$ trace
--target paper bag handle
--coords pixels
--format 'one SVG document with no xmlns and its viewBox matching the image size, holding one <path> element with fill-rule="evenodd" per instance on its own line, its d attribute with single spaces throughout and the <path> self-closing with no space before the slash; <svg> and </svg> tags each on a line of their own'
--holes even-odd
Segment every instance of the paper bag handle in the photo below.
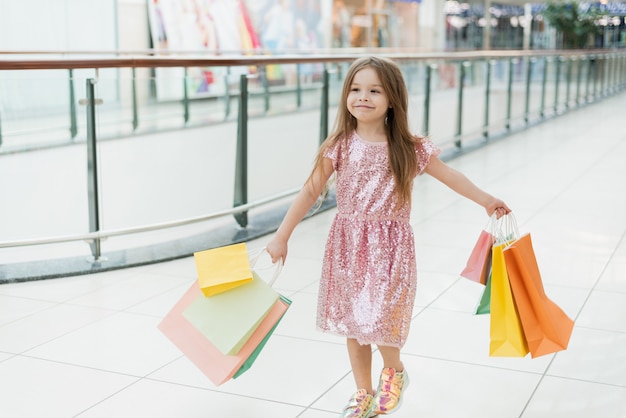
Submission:
<svg viewBox="0 0 626 418">
<path fill-rule="evenodd" d="M 519 238 L 520 235 L 516 219 L 512 212 L 503 216 L 498 220 L 495 211 L 491 218 L 491 232 L 495 239 L 497 244 L 508 242 Z"/>
<path fill-rule="evenodd" d="M 283 267 L 283 262 L 281 258 L 275 263 L 273 263 L 274 271 L 270 280 L 267 283 L 271 288 L 274 284 L 281 272 Z M 257 250 L 250 255 L 250 265 L 253 270 L 261 255 L 265 252 L 269 255 L 265 247 Z"/>
</svg>

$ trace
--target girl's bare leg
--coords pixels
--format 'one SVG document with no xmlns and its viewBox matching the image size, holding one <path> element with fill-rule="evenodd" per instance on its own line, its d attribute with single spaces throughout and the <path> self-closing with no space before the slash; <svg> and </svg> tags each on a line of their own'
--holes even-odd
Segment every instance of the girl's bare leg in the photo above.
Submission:
<svg viewBox="0 0 626 418">
<path fill-rule="evenodd" d="M 404 368 L 402 363 L 400 359 L 400 349 L 396 347 L 382 346 L 377 346 L 382 356 L 383 360 L 383 368 L 393 368 L 398 372 L 402 372 Z"/>
<path fill-rule="evenodd" d="M 365 389 L 369 394 L 374 394 L 374 390 L 372 384 L 372 374 L 371 370 L 372 366 L 372 349 L 371 345 L 360 345 L 355 339 L 347 338 L 347 344 L 350 361 L 357 389 Z"/>
</svg>

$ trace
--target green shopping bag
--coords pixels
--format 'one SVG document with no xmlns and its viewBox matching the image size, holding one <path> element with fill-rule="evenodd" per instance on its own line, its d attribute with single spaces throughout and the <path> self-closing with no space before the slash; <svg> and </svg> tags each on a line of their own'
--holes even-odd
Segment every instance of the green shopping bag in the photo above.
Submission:
<svg viewBox="0 0 626 418">
<path fill-rule="evenodd" d="M 224 355 L 198 330 L 184 317 L 183 313 L 196 298 L 203 295 L 196 280 L 190 287 L 184 295 L 163 319 L 158 326 L 159 330 L 203 373 L 217 386 L 221 385 L 231 379 L 236 373 L 240 375 L 252 365 L 253 360 L 248 362 L 245 369 L 241 369 L 250 356 L 254 355 L 255 359 L 260 353 L 259 344 L 267 342 L 267 335 L 274 331 L 276 325 L 285 314 L 291 302 L 282 297 L 277 301 L 239 352 L 234 356 Z"/>
<path fill-rule="evenodd" d="M 491 285 L 491 277 L 492 275 L 490 270 L 489 272 L 486 284 L 481 297 L 474 313 L 478 315 L 483 314 L 490 314 Z"/>
<path fill-rule="evenodd" d="M 237 378 L 249 369 L 253 364 L 262 350 L 282 319 L 284 315 L 284 312 L 283 314 L 276 323 L 252 353 L 237 371 L 233 376 L 233 379 Z M 289 307 L 292 301 L 281 295 L 279 300 L 284 303 Z"/>
</svg>

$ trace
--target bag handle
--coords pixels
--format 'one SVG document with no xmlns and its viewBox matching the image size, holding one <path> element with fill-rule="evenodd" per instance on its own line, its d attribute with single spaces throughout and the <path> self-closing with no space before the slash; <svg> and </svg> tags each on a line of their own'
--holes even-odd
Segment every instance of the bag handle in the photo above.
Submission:
<svg viewBox="0 0 626 418">
<path fill-rule="evenodd" d="M 283 262 L 281 258 L 277 262 L 272 264 L 274 271 L 271 278 L 268 282 L 268 286 L 272 287 L 281 272 L 283 267 Z M 269 251 L 268 253 L 265 246 L 263 248 L 256 250 L 250 254 L 250 265 L 253 270 L 259 259 L 263 253 L 267 253 L 269 256 Z"/>
<path fill-rule="evenodd" d="M 516 219 L 512 212 L 503 216 L 498 220 L 495 211 L 491 218 L 491 232 L 495 239 L 495 244 L 499 244 L 506 243 L 519 238 L 520 235 Z"/>
</svg>

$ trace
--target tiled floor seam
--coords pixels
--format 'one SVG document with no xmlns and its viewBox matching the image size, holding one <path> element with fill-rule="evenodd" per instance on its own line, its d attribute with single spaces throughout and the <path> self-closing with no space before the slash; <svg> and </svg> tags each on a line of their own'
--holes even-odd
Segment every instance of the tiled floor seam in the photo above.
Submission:
<svg viewBox="0 0 626 418">
<path fill-rule="evenodd" d="M 602 270 L 599 274 L 590 291 L 585 299 L 576 315 L 573 319 L 577 321 L 580 315 L 583 311 L 589 300 L 592 294 L 596 289 L 597 286 L 611 262 L 616 253 L 622 244 L 625 240 L 626 235 L 626 231 L 624 231 L 619 241 L 615 246 L 611 255 L 608 259 Z"/>
</svg>

